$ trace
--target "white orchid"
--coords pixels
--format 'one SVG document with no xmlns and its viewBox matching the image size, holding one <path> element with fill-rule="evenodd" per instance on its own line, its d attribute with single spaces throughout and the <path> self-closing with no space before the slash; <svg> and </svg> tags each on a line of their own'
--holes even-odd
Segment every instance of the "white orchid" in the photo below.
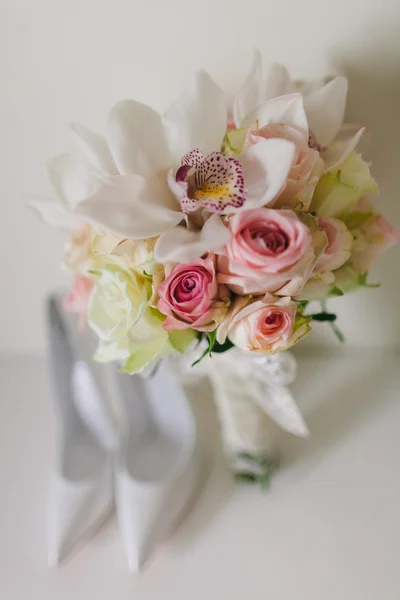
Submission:
<svg viewBox="0 0 400 600">
<path fill-rule="evenodd" d="M 353 152 L 366 128 L 356 128 L 343 125 L 348 87 L 347 79 L 342 76 L 337 77 L 326 83 L 320 80 L 309 84 L 297 83 L 291 79 L 288 72 L 284 66 L 274 63 L 270 65 L 264 77 L 262 66 L 262 58 L 260 52 L 256 50 L 250 71 L 242 88 L 233 100 L 233 119 L 237 128 L 241 127 L 249 123 L 248 116 L 254 114 L 259 107 L 268 100 L 294 93 L 302 93 L 304 100 L 304 106 L 309 128 L 309 145 L 319 150 L 325 163 L 325 167 L 327 171 L 333 170 Z"/>
<path fill-rule="evenodd" d="M 292 143 L 281 139 L 269 139 L 245 151 L 237 158 L 226 157 L 220 151 L 227 124 L 227 103 L 223 92 L 203 70 L 195 75 L 188 87 L 163 116 L 140 102 L 129 100 L 119 103 L 110 111 L 107 138 L 95 134 L 80 126 L 73 126 L 86 154 L 86 161 L 80 161 L 69 155 L 62 155 L 49 163 L 50 180 L 59 198 L 58 204 L 40 203 L 36 201 L 35 206 L 48 221 L 58 221 L 50 216 L 56 205 L 57 217 L 63 212 L 70 220 L 71 213 L 101 229 L 129 239 L 142 239 L 160 235 L 155 248 L 155 255 L 158 261 L 174 260 L 184 262 L 224 245 L 229 239 L 229 232 L 221 220 L 222 214 L 271 203 L 283 188 L 293 161 L 294 148 Z"/>
</svg>

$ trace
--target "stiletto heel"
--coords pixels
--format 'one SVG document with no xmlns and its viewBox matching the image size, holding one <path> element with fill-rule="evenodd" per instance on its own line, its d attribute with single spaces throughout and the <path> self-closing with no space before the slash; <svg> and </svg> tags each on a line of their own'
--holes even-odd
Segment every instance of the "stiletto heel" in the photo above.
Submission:
<svg viewBox="0 0 400 600">
<path fill-rule="evenodd" d="M 137 376 L 119 375 L 121 394 L 125 407 L 129 431 L 122 441 L 117 460 L 116 481 L 116 504 L 119 526 L 130 571 L 137 572 L 153 553 L 157 545 L 170 531 L 184 510 L 197 484 L 198 471 L 197 433 L 194 417 L 183 389 L 169 370 L 168 363 L 163 361 L 153 376 L 147 379 Z"/>
</svg>

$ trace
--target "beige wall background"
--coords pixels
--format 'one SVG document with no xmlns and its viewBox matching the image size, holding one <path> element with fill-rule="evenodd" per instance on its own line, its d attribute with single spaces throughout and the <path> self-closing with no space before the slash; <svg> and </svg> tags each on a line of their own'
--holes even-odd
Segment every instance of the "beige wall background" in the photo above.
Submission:
<svg viewBox="0 0 400 600">
<path fill-rule="evenodd" d="M 0 5 L 0 290 L 0 352 L 34 352 L 43 350 L 45 342 L 42 305 L 44 296 L 55 287 L 67 283 L 58 267 L 62 257 L 63 236 L 47 227 L 24 207 L 24 193 L 50 195 L 44 167 L 46 159 L 52 155 L 71 148 L 67 128 L 68 122 L 79 121 L 95 129 L 103 129 L 107 112 L 115 101 L 133 96 L 161 110 L 165 109 L 194 69 L 204 67 L 231 93 L 240 85 L 251 61 L 253 48 L 259 47 L 266 59 L 284 62 L 296 77 L 314 77 L 334 72 L 347 74 L 350 82 L 348 119 L 367 124 L 371 139 L 368 157 L 374 162 L 373 171 L 380 184 L 379 204 L 387 216 L 400 228 L 400 5 L 398 0 L 206 0 L 199 2 L 181 0 L 1 0 Z M 356 294 L 330 302 L 351 345 L 395 344 L 400 342 L 399 294 L 400 290 L 400 247 L 388 252 L 370 278 L 383 284 L 380 289 Z M 336 343 L 329 331 L 324 330 L 307 343 Z"/>
</svg>

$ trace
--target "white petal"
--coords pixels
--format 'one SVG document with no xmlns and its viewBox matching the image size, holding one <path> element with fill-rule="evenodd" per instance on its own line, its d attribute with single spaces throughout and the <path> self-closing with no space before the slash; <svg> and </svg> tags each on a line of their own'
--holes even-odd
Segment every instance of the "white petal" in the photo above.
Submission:
<svg viewBox="0 0 400 600">
<path fill-rule="evenodd" d="M 225 96 L 222 90 L 205 71 L 201 70 L 195 74 L 186 89 L 173 104 L 164 116 L 164 126 L 167 139 L 176 164 L 180 164 L 180 158 L 197 147 L 206 155 L 214 151 L 219 151 L 226 131 L 227 117 L 227 105 Z"/>
<path fill-rule="evenodd" d="M 176 178 L 172 169 L 169 169 L 167 176 L 167 180 L 168 186 L 171 192 L 175 197 L 180 205 L 182 199 L 187 195 L 188 183 L 183 181 L 176 181 Z"/>
<path fill-rule="evenodd" d="M 159 185 L 156 180 L 148 180 L 138 175 L 122 175 L 105 179 L 99 188 L 93 196 L 80 203 L 76 208 L 76 213 L 80 215 L 87 221 L 103 228 L 117 235 L 133 239 L 142 239 L 158 235 L 172 228 L 180 222 L 184 217 L 178 210 L 175 200 L 169 193 L 168 189 Z M 170 208 L 175 202 L 176 210 Z"/>
<path fill-rule="evenodd" d="M 304 105 L 306 112 L 310 129 L 315 136 L 319 144 L 323 146 L 329 145 L 334 139 L 338 133 L 342 125 L 345 111 L 348 87 L 348 83 L 346 77 L 337 77 L 320 88 L 313 91 L 304 98 Z"/>
<path fill-rule="evenodd" d="M 249 127 L 254 127 L 255 123 L 258 129 L 271 123 L 281 123 L 292 127 L 298 130 L 303 135 L 304 139 L 308 141 L 308 127 L 307 118 L 304 109 L 303 102 L 303 98 L 301 94 L 296 93 L 283 96 L 267 101 L 247 116 L 242 122 L 242 126 Z"/>
<path fill-rule="evenodd" d="M 206 253 L 217 249 L 225 245 L 229 240 L 231 235 L 227 227 L 223 224 L 219 215 L 214 213 L 206 222 L 200 232 L 189 231 L 186 227 L 180 226 L 162 235 L 157 242 L 154 251 L 156 261 L 161 263 L 168 261 L 185 263 L 195 258 L 200 257 Z"/>
<path fill-rule="evenodd" d="M 325 162 L 325 171 L 335 170 L 356 148 L 366 128 L 362 128 L 357 131 L 357 133 L 350 138 L 333 142 L 322 155 Z"/>
<path fill-rule="evenodd" d="M 133 100 L 126 100 L 116 104 L 110 112 L 108 123 L 108 142 L 117 167 L 122 174 L 136 174 L 147 177 L 161 170 L 168 170 L 172 165 L 171 157 L 167 147 L 161 116 L 149 106 Z"/>
<path fill-rule="evenodd" d="M 68 154 L 62 154 L 51 159 L 47 165 L 48 176 L 50 181 L 60 200 L 68 206 L 72 208 L 79 202 L 93 194 L 99 182 L 101 175 L 94 167 Z"/>
<path fill-rule="evenodd" d="M 288 174 L 292 166 L 295 155 L 295 145 L 291 142 L 287 140 L 275 138 L 276 139 L 269 139 L 252 146 L 239 156 L 239 160 L 243 166 L 244 180 L 244 185 L 248 192 L 247 200 L 241 209 L 244 210 L 261 207 L 272 203 L 284 188 Z"/>
<path fill-rule="evenodd" d="M 261 103 L 264 99 L 262 96 L 262 58 L 259 50 L 255 50 L 252 65 L 249 73 L 245 81 L 243 86 L 234 99 L 233 108 L 233 116 L 236 127 L 240 128 L 242 120 Z"/>
<path fill-rule="evenodd" d="M 43 220 L 48 224 L 59 229 L 67 231 L 73 231 L 77 229 L 81 223 L 64 205 L 54 200 L 42 198 L 29 198 L 27 201 L 28 206 L 38 213 Z"/>
<path fill-rule="evenodd" d="M 324 86 L 327 82 L 327 78 L 326 77 L 322 78 L 319 78 L 308 81 L 301 80 L 297 80 L 295 83 L 295 90 L 303 94 L 303 96 L 307 96 L 312 92 Z"/>
<path fill-rule="evenodd" d="M 104 136 L 92 131 L 78 123 L 72 123 L 70 126 L 72 130 L 76 135 L 88 161 L 108 175 L 114 175 L 118 174 L 118 170 L 113 159 L 107 141 Z"/>
<path fill-rule="evenodd" d="M 291 80 L 290 76 L 287 70 L 284 66 L 277 63 L 271 63 L 267 68 L 264 99 L 267 100 L 292 93 L 295 87 Z"/>
</svg>

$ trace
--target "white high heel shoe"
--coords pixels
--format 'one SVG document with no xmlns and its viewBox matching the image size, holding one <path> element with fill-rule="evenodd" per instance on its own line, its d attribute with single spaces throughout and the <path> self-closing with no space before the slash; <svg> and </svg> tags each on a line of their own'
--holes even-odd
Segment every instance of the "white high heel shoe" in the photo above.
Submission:
<svg viewBox="0 0 400 600">
<path fill-rule="evenodd" d="M 175 379 L 165 360 L 150 379 L 145 379 L 139 376 L 119 375 L 121 395 L 124 401 L 129 430 L 122 441 L 117 461 L 116 482 L 116 507 L 120 531 L 124 545 L 129 569 L 136 573 L 151 555 L 159 542 L 168 534 L 184 511 L 195 489 L 198 479 L 197 433 L 194 417 L 183 389 Z"/>
<path fill-rule="evenodd" d="M 58 463 L 51 480 L 47 515 L 48 561 L 50 566 L 58 565 L 68 552 L 73 549 L 80 539 L 87 536 L 97 528 L 111 509 L 113 502 L 112 462 L 109 448 L 117 445 L 117 431 L 109 416 L 103 395 L 94 380 L 89 368 L 90 352 L 85 346 L 82 335 L 77 342 L 76 327 L 70 315 L 64 314 L 59 300 L 53 296 L 48 303 L 49 343 L 51 371 L 53 376 L 60 430 L 59 435 L 60 442 Z"/>
</svg>

